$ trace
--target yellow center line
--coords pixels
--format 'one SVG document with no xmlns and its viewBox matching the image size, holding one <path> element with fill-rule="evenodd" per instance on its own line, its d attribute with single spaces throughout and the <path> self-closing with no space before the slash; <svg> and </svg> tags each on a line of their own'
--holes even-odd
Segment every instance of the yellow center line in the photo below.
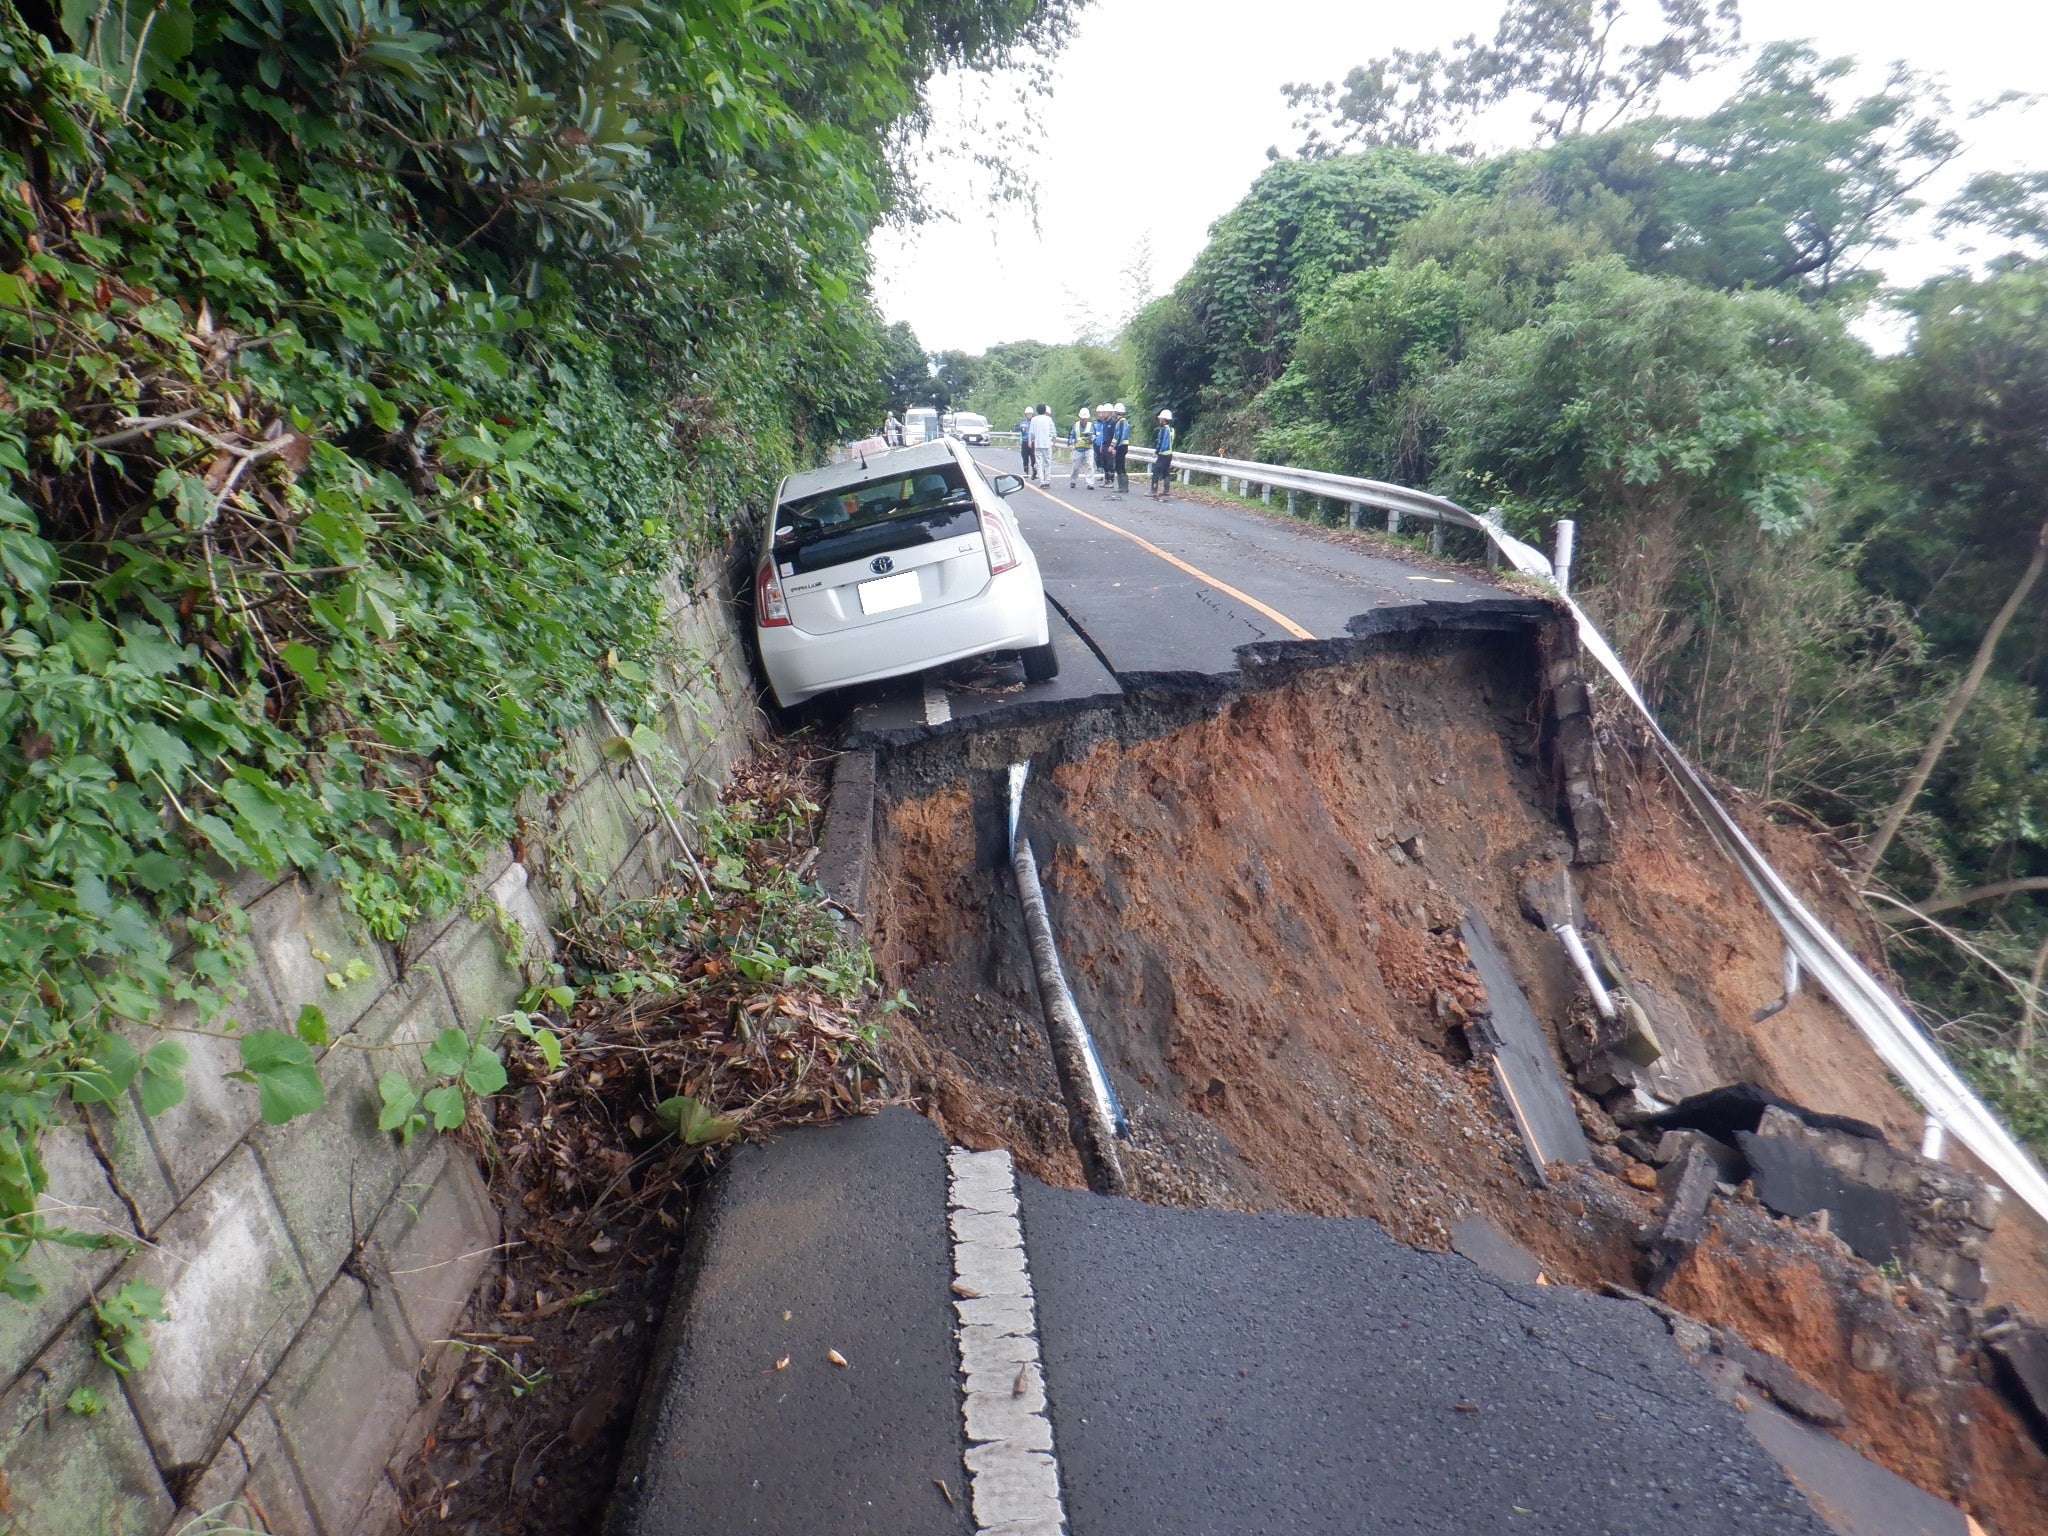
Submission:
<svg viewBox="0 0 2048 1536">
<path fill-rule="evenodd" d="M 1280 626 L 1295 638 L 1309 640 L 1317 638 L 1313 633 L 1273 608 L 1172 554 L 1127 529 L 1085 511 L 1039 487 L 1033 486 L 1037 493 L 1067 510 L 1130 540 L 1157 557 L 1260 613 Z"/>
</svg>

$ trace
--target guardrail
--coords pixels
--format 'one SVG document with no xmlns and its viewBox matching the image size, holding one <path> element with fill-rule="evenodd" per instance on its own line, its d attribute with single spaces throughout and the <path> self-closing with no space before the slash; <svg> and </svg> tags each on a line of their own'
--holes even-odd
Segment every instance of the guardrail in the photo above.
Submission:
<svg viewBox="0 0 2048 1536">
<path fill-rule="evenodd" d="M 1925 1151 L 1938 1156 L 1942 1136 L 1953 1136 L 2035 1212 L 2048 1220 L 2048 1175 L 1962 1079 L 1909 1012 L 1809 909 L 1751 840 L 1660 724 L 1616 651 L 1568 592 L 1575 529 L 1569 521 L 1557 525 L 1557 561 L 1506 532 L 1496 513 L 1475 513 L 1443 497 L 1372 479 L 1212 456 L 1175 453 L 1172 466 L 1183 482 L 1197 474 L 1253 485 L 1319 496 L 1346 505 L 1354 528 L 1367 507 L 1385 514 L 1390 532 L 1410 519 L 1476 530 L 1486 541 L 1488 557 L 1551 584 L 1572 618 L 1580 640 L 1634 709 L 1675 781 L 1717 842 L 1748 880 L 1782 935 L 1787 951 L 1788 994 L 1802 974 L 1811 978 L 1851 1021 L 1924 1109 L 1930 1126 Z M 1153 451 L 1133 445 L 1128 459 L 1149 466 Z"/>
<path fill-rule="evenodd" d="M 1235 480 L 1247 488 L 1254 486 L 1322 497 L 1348 506 L 1350 526 L 1360 527 L 1366 507 L 1385 514 L 1387 530 L 1398 533 L 1409 520 L 1464 527 L 1485 533 L 1500 531 L 1498 519 L 1492 514 L 1476 514 L 1447 499 L 1407 487 L 1368 478 L 1175 451 L 1173 469 L 1185 484 L 1192 475 L 1207 475 L 1225 482 Z M 1133 443 L 1128 451 L 1129 462 L 1140 467 L 1150 466 L 1154 450 Z M 1014 444 L 1017 433 L 992 433 L 993 437 Z M 1067 444 L 1055 441 L 1055 458 L 1066 456 Z"/>
</svg>

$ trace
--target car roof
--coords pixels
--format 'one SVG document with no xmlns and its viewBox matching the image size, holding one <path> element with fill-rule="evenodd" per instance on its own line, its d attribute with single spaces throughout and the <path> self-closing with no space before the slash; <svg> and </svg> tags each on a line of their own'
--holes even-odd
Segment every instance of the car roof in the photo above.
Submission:
<svg viewBox="0 0 2048 1536">
<path fill-rule="evenodd" d="M 939 439 L 920 444 L 865 456 L 792 474 L 783 481 L 777 498 L 779 504 L 833 489 L 867 484 L 890 476 L 959 462 L 949 440 Z"/>
</svg>

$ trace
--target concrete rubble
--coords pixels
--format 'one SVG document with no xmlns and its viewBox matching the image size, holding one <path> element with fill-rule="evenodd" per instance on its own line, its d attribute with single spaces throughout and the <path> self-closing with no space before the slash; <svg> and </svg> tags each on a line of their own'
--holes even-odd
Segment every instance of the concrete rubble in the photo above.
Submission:
<svg viewBox="0 0 2048 1536">
<path fill-rule="evenodd" d="M 2022 1411 L 2040 1442 L 2048 1448 L 2048 1328 L 2005 1307 L 1992 1309 L 1978 1338 L 1995 1365 L 1998 1384 Z"/>
<path fill-rule="evenodd" d="M 1808 1422 L 1834 1429 L 1848 1422 L 1844 1405 L 1787 1363 L 1750 1345 L 1729 1329 L 1711 1326 L 1651 1296 L 1611 1283 L 1602 1288 L 1608 1295 L 1642 1304 L 1664 1321 L 1679 1349 L 1728 1398 L 1745 1385 L 1760 1391 L 1783 1408 Z"/>
</svg>

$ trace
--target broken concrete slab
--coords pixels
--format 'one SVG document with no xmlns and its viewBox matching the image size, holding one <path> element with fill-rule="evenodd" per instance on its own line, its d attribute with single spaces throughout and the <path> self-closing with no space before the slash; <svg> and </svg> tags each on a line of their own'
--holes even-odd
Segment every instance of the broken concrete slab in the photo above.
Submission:
<svg viewBox="0 0 2048 1536">
<path fill-rule="evenodd" d="M 854 913 L 865 913 L 870 864 L 873 850 L 877 759 L 874 750 L 844 752 L 835 760 L 831 793 L 820 843 L 821 853 L 816 874 L 817 882 L 829 897 Z"/>
<path fill-rule="evenodd" d="M 1454 1222 L 1449 1229 L 1452 1249 L 1495 1277 L 1515 1283 L 1532 1284 L 1543 1283 L 1544 1277 L 1540 1261 L 1483 1215 L 1473 1214 Z"/>
<path fill-rule="evenodd" d="M 1661 1291 L 1706 1233 L 1705 1212 L 1720 1180 L 1720 1166 L 1709 1152 L 1697 1145 L 1688 1149 L 1681 1160 L 1664 1168 L 1657 1182 L 1668 1194 L 1660 1226 L 1648 1245 L 1649 1267 L 1645 1288 L 1653 1295 Z"/>
<path fill-rule="evenodd" d="M 1982 1259 L 1935 1243 L 1914 1242 L 1907 1256 L 1907 1268 L 1916 1276 L 1968 1305 L 1980 1304 L 1988 1293 L 1988 1284 Z"/>
<path fill-rule="evenodd" d="M 1487 997 L 1489 1034 L 1495 1046 L 1493 1057 L 1510 1107 L 1539 1169 L 1553 1162 L 1589 1163 L 1590 1150 L 1547 1036 L 1528 1003 L 1483 917 L 1469 912 L 1459 929 Z"/>
<path fill-rule="evenodd" d="M 1875 1265 L 1904 1262 L 1912 1245 L 1912 1232 L 1900 1196 L 1845 1177 L 1826 1162 L 1817 1147 L 1804 1138 L 1736 1131 L 1737 1140 L 1748 1161 L 1759 1201 L 1776 1214 L 1797 1218 L 1827 1209 L 1832 1229 L 1858 1256 Z"/>
<path fill-rule="evenodd" d="M 1875 1463 L 1823 1431 L 1803 1423 L 1765 1402 L 1749 1405 L 1743 1417 L 1754 1438 L 1779 1464 L 1816 1510 L 1841 1536 L 1971 1536 L 1974 1526 L 1963 1512 Z"/>
<path fill-rule="evenodd" d="M 1752 1346 L 1725 1327 L 1712 1329 L 1715 1351 L 1739 1366 L 1747 1378 L 1786 1410 L 1814 1424 L 1835 1428 L 1847 1422 L 1847 1414 L 1842 1404 L 1787 1363 Z"/>
<path fill-rule="evenodd" d="M 1662 1168 L 1669 1168 L 1683 1163 L 1690 1150 L 1698 1149 L 1714 1161 L 1722 1183 L 1738 1184 L 1748 1177 L 1748 1162 L 1737 1147 L 1696 1130 L 1665 1131 L 1657 1142 L 1650 1161 Z"/>
<path fill-rule="evenodd" d="M 2023 1410 L 2038 1441 L 2048 1449 L 2048 1328 L 2006 1309 L 1997 1309 L 1998 1314 L 1979 1337 L 1995 1364 L 1999 1387 Z"/>
</svg>

